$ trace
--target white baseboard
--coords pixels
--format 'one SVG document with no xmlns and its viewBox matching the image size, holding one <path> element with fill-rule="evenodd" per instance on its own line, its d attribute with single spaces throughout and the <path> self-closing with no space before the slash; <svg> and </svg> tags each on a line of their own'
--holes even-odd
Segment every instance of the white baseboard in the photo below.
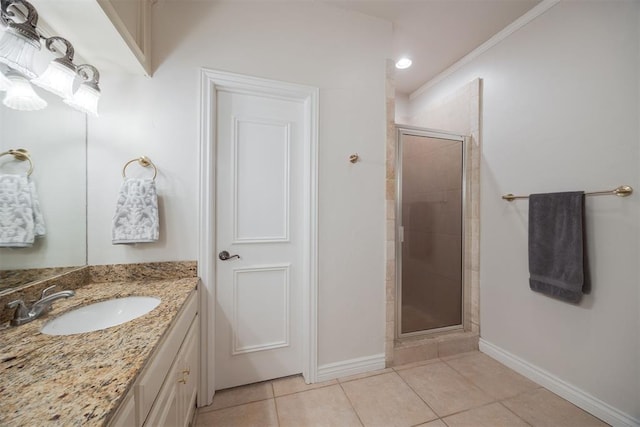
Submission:
<svg viewBox="0 0 640 427">
<path fill-rule="evenodd" d="M 353 359 L 322 365 L 318 367 L 316 381 L 321 382 L 341 377 L 363 373 L 370 371 L 377 370 L 385 368 L 385 353 Z"/>
<path fill-rule="evenodd" d="M 479 347 L 480 351 L 499 361 L 510 368 L 544 387 L 574 404 L 579 407 L 613 426 L 640 427 L 640 420 L 631 416 L 600 400 L 586 392 L 566 382 L 554 375 L 536 366 L 481 338 L 479 341 Z"/>
</svg>

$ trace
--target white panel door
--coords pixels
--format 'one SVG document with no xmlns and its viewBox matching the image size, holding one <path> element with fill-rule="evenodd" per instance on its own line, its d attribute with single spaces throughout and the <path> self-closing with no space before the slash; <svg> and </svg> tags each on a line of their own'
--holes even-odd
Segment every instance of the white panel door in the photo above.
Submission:
<svg viewBox="0 0 640 427">
<path fill-rule="evenodd" d="M 215 354 L 216 390 L 294 374 L 302 372 L 301 311 L 302 292 L 303 158 L 304 105 L 300 102 L 253 94 L 219 91 L 217 96 L 216 211 L 216 283 Z"/>
</svg>

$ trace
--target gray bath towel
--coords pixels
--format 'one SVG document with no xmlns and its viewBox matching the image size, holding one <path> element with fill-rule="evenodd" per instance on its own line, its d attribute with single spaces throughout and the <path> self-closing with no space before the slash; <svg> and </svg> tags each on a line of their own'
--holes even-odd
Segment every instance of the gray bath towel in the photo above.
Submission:
<svg viewBox="0 0 640 427">
<path fill-rule="evenodd" d="M 533 194 L 529 196 L 529 261 L 530 285 L 531 289 L 568 302 L 577 303 L 581 299 L 588 277 L 585 273 L 584 216 L 584 192 L 563 192 L 565 193 Z"/>
<path fill-rule="evenodd" d="M 0 247 L 10 247 L 15 248 L 32 246 L 36 237 L 45 236 L 45 226 L 34 182 L 25 175 L 1 174 L 0 179 Z"/>
<path fill-rule="evenodd" d="M 159 223 L 157 193 L 155 183 L 152 179 L 140 179 L 126 178 L 122 184 L 112 225 L 112 244 L 156 242 L 159 236 Z"/>
</svg>

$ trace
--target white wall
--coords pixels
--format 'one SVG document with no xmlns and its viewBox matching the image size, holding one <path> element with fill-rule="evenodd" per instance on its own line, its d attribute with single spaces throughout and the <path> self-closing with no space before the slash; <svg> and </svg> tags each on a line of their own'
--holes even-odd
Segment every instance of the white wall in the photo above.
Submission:
<svg viewBox="0 0 640 427">
<path fill-rule="evenodd" d="M 605 190 L 627 183 L 640 192 L 639 167 L 639 22 L 640 2 L 616 1 L 562 2 L 446 78 L 412 101 L 412 110 L 417 111 L 475 78 L 483 78 L 483 149 L 481 169 L 481 335 L 483 339 L 638 420 L 640 416 L 640 313 L 639 288 L 640 193 L 626 199 L 611 197 L 589 197 L 586 202 L 588 249 L 593 290 L 577 307 L 529 291 L 527 249 L 527 201 L 507 203 L 499 197 L 506 193 L 523 194 L 572 190 Z"/>
<path fill-rule="evenodd" d="M 104 72 L 102 83 L 101 117 L 89 121 L 89 264 L 98 264 L 197 259 L 198 225 L 199 67 L 204 67 L 320 87 L 319 167 L 319 365 L 384 353 L 384 254 L 385 58 L 390 56 L 391 25 L 382 21 L 313 2 L 206 2 L 160 1 L 153 8 L 153 59 L 155 71 L 152 80 Z M 161 241 L 154 244 L 131 246 L 112 246 L 110 239 L 110 224 L 121 179 L 120 171 L 125 161 L 146 154 L 160 168 L 157 180 L 161 204 Z M 356 166 L 348 162 L 349 154 L 358 152 L 362 160 Z M 131 165 L 126 172 L 136 174 L 136 165 Z"/>
<path fill-rule="evenodd" d="M 409 94 L 399 92 L 395 92 L 395 122 L 399 124 L 403 124 L 407 123 L 410 119 L 410 105 Z"/>
</svg>

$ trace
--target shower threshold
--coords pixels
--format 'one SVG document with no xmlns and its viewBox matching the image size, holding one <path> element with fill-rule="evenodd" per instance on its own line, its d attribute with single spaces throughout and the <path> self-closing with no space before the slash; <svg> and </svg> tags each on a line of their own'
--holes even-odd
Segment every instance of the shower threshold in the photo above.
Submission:
<svg viewBox="0 0 640 427">
<path fill-rule="evenodd" d="M 389 366 L 396 366 L 438 358 L 452 356 L 461 353 L 478 350 L 479 335 L 477 332 L 463 331 L 458 326 L 456 330 L 442 331 L 427 335 L 421 334 L 420 336 L 404 337 L 396 340 L 394 344 L 393 359 L 390 361 Z"/>
</svg>

